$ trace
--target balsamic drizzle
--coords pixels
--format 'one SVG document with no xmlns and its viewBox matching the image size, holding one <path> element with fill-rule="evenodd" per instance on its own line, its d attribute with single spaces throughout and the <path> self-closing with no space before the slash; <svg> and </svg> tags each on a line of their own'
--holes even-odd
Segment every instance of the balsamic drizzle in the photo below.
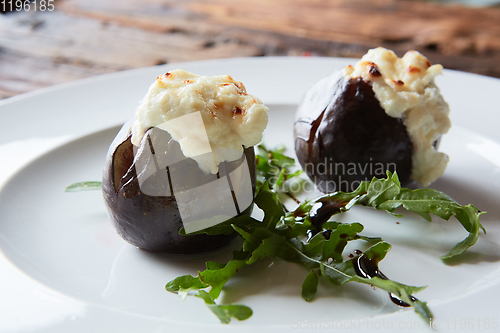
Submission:
<svg viewBox="0 0 500 333">
<path fill-rule="evenodd" d="M 376 260 L 376 257 L 369 259 L 363 254 L 362 254 L 352 259 L 351 259 L 355 271 L 358 276 L 365 278 L 369 278 L 378 277 L 382 279 L 388 280 L 388 278 L 379 270 L 378 265 L 378 260 Z M 395 304 L 402 307 L 410 307 L 411 305 L 405 302 L 400 298 L 393 293 L 389 293 L 390 300 Z M 410 294 L 410 301 L 414 302 L 419 300 Z"/>
<path fill-rule="evenodd" d="M 331 216 L 341 211 L 349 202 L 349 200 L 334 199 L 330 197 L 323 197 L 318 200 L 309 213 L 312 225 L 317 229 L 308 231 L 308 241 L 316 234 L 321 231 L 321 226 L 330 219 Z M 355 271 L 358 276 L 365 278 L 369 278 L 378 277 L 387 280 L 389 279 L 382 273 L 378 267 L 378 261 L 376 257 L 369 259 L 359 250 L 355 250 L 356 257 L 351 259 Z M 402 307 L 410 307 L 411 305 L 405 302 L 400 298 L 394 294 L 389 292 L 390 300 L 395 304 Z M 332 230 L 322 230 L 322 234 L 327 240 L 329 240 Z M 418 301 L 419 300 L 415 297 L 411 295 L 409 297 L 412 302 Z M 305 213 L 296 211 L 294 215 L 302 216 Z"/>
<path fill-rule="evenodd" d="M 312 208 L 309 214 L 310 216 L 312 225 L 316 227 L 317 230 L 321 230 L 321 226 L 328 221 L 330 217 L 339 212 L 351 201 L 331 198 L 326 196 L 318 199 L 316 203 Z"/>
</svg>

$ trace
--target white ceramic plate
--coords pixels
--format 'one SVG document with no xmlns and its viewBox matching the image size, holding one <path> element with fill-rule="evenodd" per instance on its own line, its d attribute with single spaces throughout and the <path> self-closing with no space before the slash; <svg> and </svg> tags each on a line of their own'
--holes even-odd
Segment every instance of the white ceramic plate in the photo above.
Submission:
<svg viewBox="0 0 500 333">
<path fill-rule="evenodd" d="M 186 258 L 145 253 L 124 242 L 111 228 L 100 192 L 63 193 L 63 188 L 71 182 L 100 179 L 106 151 L 120 124 L 127 120 L 155 77 L 173 68 L 182 68 L 203 75 L 229 74 L 246 85 L 248 91 L 260 97 L 270 108 L 270 123 L 263 140 L 269 145 L 284 143 L 292 149 L 293 112 L 302 95 L 311 84 L 332 71 L 355 62 L 350 59 L 318 58 L 252 58 L 219 60 L 169 65 L 111 74 L 37 91 L 0 102 L 0 157 L 0 249 L 0 331 L 73 332 L 106 331 L 132 332 L 229 331 L 240 332 L 314 330 L 358 331 L 375 330 L 427 330 L 427 326 L 412 310 L 400 309 L 389 301 L 386 293 L 363 285 L 349 284 L 342 288 L 324 284 L 317 299 L 309 304 L 300 298 L 300 287 L 306 271 L 292 264 L 268 260 L 243 270 L 227 287 L 222 301 L 248 304 L 255 312 L 249 320 L 221 325 L 199 299 L 189 298 L 183 302 L 175 295 L 164 291 L 164 285 L 173 277 L 184 274 L 196 274 L 207 260 L 225 260 L 230 255 L 226 251 Z M 500 146 L 498 93 L 500 89 L 500 80 L 447 70 L 437 81 L 452 110 L 453 129 L 443 138 L 441 149 L 450 155 L 451 161 L 445 175 L 432 186 L 445 191 L 463 204 L 471 202 L 489 213 L 481 220 L 488 231 L 461 259 L 445 265 L 438 258 L 466 235 L 457 221 L 437 221 L 429 223 L 409 214 L 402 220 L 384 213 L 357 207 L 342 217 L 343 221 L 361 221 L 366 227 L 364 235 L 383 236 L 394 248 L 381 264 L 382 270 L 392 279 L 409 284 L 430 286 L 416 296 L 427 301 L 436 318 L 433 324 L 439 331 L 493 329 L 500 328 L 497 301 L 500 295 Z"/>
</svg>

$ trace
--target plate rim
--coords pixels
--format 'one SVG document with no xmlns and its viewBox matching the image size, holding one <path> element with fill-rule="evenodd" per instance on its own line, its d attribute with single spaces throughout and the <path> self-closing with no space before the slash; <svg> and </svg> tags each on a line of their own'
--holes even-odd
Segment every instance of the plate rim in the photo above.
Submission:
<svg viewBox="0 0 500 333">
<path fill-rule="evenodd" d="M 225 66 L 228 62 L 233 64 L 251 63 L 254 67 L 263 63 L 268 63 L 285 61 L 289 65 L 297 63 L 322 62 L 333 64 L 340 60 L 340 62 L 358 60 L 351 58 L 341 58 L 319 57 L 315 58 L 295 57 L 260 57 L 256 58 L 239 58 L 215 59 L 155 66 L 140 68 L 119 72 L 109 73 L 74 81 L 60 84 L 40 89 L 8 98 L 0 101 L 0 115 L 5 106 L 28 100 L 37 96 L 50 94 L 67 89 L 77 89 L 82 86 L 96 82 L 130 77 L 159 70 L 166 70 L 181 66 L 220 66 Z M 445 70 L 445 73 L 454 73 L 458 75 L 472 76 L 481 80 L 487 79 L 500 85 L 500 80 L 498 79 L 476 74 L 450 70 Z M 104 130 L 110 126 L 107 126 L 85 134 L 81 133 L 77 134 L 66 142 L 60 144 L 52 149 L 56 149 L 74 140 L 80 139 L 88 135 Z M 86 305 L 90 314 L 100 319 L 104 312 L 111 311 L 115 310 L 103 308 L 100 310 L 93 309 L 98 305 Z M 398 311 L 398 312 L 380 316 L 389 316 L 403 318 L 407 318 L 408 311 Z M 0 248 L 0 262 L 11 261 L 3 255 L 3 251 Z M 239 325 L 232 324 L 228 326 L 233 329 L 237 327 L 243 331 L 247 329 Z M 16 170 L 16 173 L 22 171 L 30 162 L 21 167 Z M 214 329 L 227 329 L 223 326 L 213 325 Z M 109 317 L 122 317 L 119 312 Z M 144 325 L 144 318 L 138 318 L 142 325 Z M 127 322 L 127 325 L 133 326 L 137 323 Z M 285 327 L 283 331 L 289 331 L 290 327 Z M 60 295 L 63 299 L 69 297 L 65 295 Z M 87 322 L 86 325 L 92 325 L 92 322 Z M 147 325 L 145 326 L 157 327 L 156 323 L 154 326 Z M 147 317 L 146 322 L 152 319 Z M 411 315 L 407 320 L 412 320 Z M 62 327 L 61 332 L 66 329 Z M 101 313 L 98 313 L 102 310 L 106 310 Z M 248 328 L 255 329 L 255 326 Z M 273 329 L 278 328 L 274 325 Z M 3 187 L 0 187 L 1 192 Z"/>
</svg>

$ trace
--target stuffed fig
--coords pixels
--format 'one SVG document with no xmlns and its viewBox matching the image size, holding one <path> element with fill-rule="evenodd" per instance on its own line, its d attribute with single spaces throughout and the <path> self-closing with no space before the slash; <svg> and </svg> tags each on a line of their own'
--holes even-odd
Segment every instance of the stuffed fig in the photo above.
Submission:
<svg viewBox="0 0 500 333">
<path fill-rule="evenodd" d="M 175 70 L 159 77 L 151 87 L 136 112 L 135 118 L 125 124 L 109 148 L 103 176 L 103 193 L 110 217 L 119 234 L 130 243 L 142 249 L 155 252 L 180 253 L 196 253 L 218 248 L 228 243 L 235 235 L 217 235 L 197 234 L 189 235 L 239 215 L 252 213 L 256 177 L 254 147 L 261 139 L 262 133 L 267 124 L 267 108 L 255 97 L 247 94 L 243 85 L 229 76 L 203 77 L 180 70 Z M 183 227 L 186 235 L 178 233 Z"/>
<path fill-rule="evenodd" d="M 322 192 L 353 191 L 362 181 L 385 176 L 386 171 L 397 172 L 402 183 L 407 184 L 414 181 L 426 187 L 443 174 L 448 161 L 448 155 L 437 151 L 439 137 L 450 129 L 449 108 L 434 81 L 435 76 L 441 73 L 443 66 L 430 64 L 424 56 L 415 51 L 409 51 L 400 59 L 393 52 L 380 47 L 369 51 L 354 67 L 349 66 L 321 80 L 308 90 L 298 108 L 294 126 L 295 148 L 298 160 L 305 172 Z"/>
</svg>

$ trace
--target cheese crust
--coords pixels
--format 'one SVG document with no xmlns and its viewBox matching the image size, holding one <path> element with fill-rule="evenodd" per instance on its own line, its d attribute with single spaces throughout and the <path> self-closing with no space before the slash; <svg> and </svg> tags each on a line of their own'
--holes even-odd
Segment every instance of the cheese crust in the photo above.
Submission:
<svg viewBox="0 0 500 333">
<path fill-rule="evenodd" d="M 401 59 L 392 51 L 380 47 L 368 51 L 356 65 L 345 68 L 345 74 L 353 78 L 362 78 L 371 84 L 376 97 L 387 114 L 392 117 L 402 118 L 413 144 L 412 179 L 423 185 L 427 186 L 441 176 L 445 171 L 449 158 L 446 154 L 436 151 L 435 142 L 450 129 L 449 108 L 435 83 L 435 77 L 442 73 L 443 67 L 439 65 L 431 65 L 427 58 L 416 51 L 409 51 Z"/>
<path fill-rule="evenodd" d="M 159 76 L 152 85 L 136 111 L 134 124 L 132 126 L 132 143 L 138 147 L 145 132 L 150 128 L 157 126 L 167 131 L 180 145 L 184 155 L 197 161 L 200 169 L 208 173 L 217 173 L 219 163 L 226 161 L 233 161 L 240 158 L 245 148 L 253 146 L 260 142 L 268 121 L 268 109 L 258 98 L 247 93 L 245 88 L 241 82 L 234 80 L 230 75 L 214 76 L 200 76 L 178 69 Z M 207 138 L 212 155 L 200 154 L 200 147 L 205 147 Z M 202 127 L 198 126 L 199 122 L 191 121 L 197 117 L 182 117 L 195 114 L 202 119 Z M 206 149 L 201 149 L 204 154 Z"/>
</svg>

